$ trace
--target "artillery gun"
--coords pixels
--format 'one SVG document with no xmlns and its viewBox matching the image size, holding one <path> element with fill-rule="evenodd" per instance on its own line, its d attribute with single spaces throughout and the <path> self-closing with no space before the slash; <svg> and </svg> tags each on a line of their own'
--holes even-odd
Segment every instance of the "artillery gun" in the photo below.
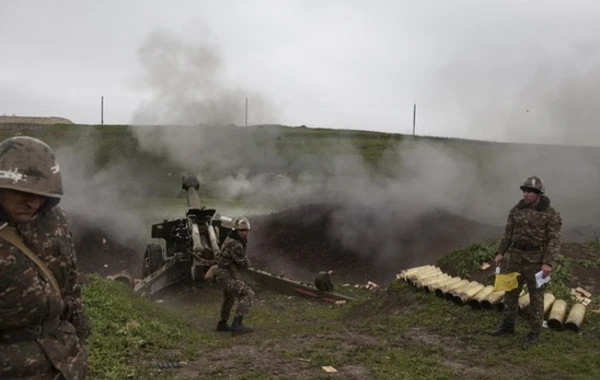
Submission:
<svg viewBox="0 0 600 380">
<path fill-rule="evenodd" d="M 143 295 L 151 295 L 172 284 L 188 279 L 194 282 L 206 281 L 206 274 L 214 268 L 222 244 L 233 226 L 233 219 L 219 214 L 213 209 L 206 209 L 201 204 L 199 193 L 199 180 L 194 176 L 182 176 L 182 189 L 186 192 L 187 208 L 185 217 L 171 220 L 167 219 L 151 226 L 151 238 L 164 240 L 164 246 L 155 242 L 149 243 L 145 249 L 142 268 L 142 279 L 134 287 L 134 292 Z M 330 281 L 325 281 L 329 286 L 323 287 L 323 272 L 317 275 L 314 284 L 300 282 L 251 267 L 245 272 L 255 284 L 267 289 L 287 294 L 307 296 L 329 302 L 350 301 L 354 298 L 332 292 L 333 288 Z"/>
</svg>

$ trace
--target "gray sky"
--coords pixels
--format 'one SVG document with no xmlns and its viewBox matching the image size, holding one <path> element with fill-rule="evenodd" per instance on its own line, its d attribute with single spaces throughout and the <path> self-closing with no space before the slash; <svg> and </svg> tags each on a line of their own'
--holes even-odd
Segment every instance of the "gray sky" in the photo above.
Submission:
<svg viewBox="0 0 600 380">
<path fill-rule="evenodd" d="M 209 121 L 244 123 L 244 96 L 249 98 L 249 122 L 372 130 L 402 133 L 412 133 L 412 103 L 417 103 L 417 134 L 496 140 L 600 145 L 600 128 L 595 127 L 600 116 L 600 84 L 598 31 L 595 20 L 600 16 L 600 1 L 519 0 L 429 1 L 279 1 L 275 0 L 237 1 L 66 1 L 0 0 L 0 114 L 64 116 L 78 123 L 100 123 L 100 95 L 105 96 L 105 124 L 192 122 L 206 114 Z"/>
</svg>

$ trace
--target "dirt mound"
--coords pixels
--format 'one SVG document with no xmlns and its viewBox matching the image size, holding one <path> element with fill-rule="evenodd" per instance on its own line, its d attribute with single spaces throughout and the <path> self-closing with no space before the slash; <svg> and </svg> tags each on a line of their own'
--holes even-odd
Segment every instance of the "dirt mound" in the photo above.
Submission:
<svg viewBox="0 0 600 380">
<path fill-rule="evenodd" d="M 253 230 L 249 239 L 249 254 L 255 267 L 305 281 L 312 281 L 317 272 L 324 270 L 334 270 L 334 280 L 350 283 L 363 283 L 373 281 L 382 285 L 394 279 L 395 274 L 404 268 L 433 263 L 453 250 L 469 243 L 496 240 L 502 232 L 502 227 L 489 226 L 437 209 L 394 216 L 392 223 L 386 221 L 382 224 L 377 210 L 362 209 L 358 206 L 327 203 L 313 203 L 270 214 L 252 216 Z M 126 269 L 135 277 L 140 277 L 142 255 L 147 239 L 132 240 L 121 245 L 108 228 L 99 228 L 74 214 L 70 214 L 81 271 L 99 273 L 104 276 Z M 600 245 L 563 243 L 563 254 L 574 259 L 573 270 L 574 281 L 584 286 L 596 288 L 595 279 L 599 275 L 596 264 L 600 254 Z M 476 274 L 480 276 L 494 276 L 489 270 Z M 356 221 L 348 218 L 357 215 Z"/>
<path fill-rule="evenodd" d="M 478 241 L 496 238 L 499 232 L 497 227 L 483 225 L 441 210 L 417 212 L 394 216 L 393 223 L 380 223 L 378 212 L 368 209 L 357 209 L 353 206 L 334 204 L 309 204 L 272 214 L 252 217 L 254 229 L 249 242 L 249 251 L 255 266 L 294 277 L 310 280 L 319 270 L 334 270 L 336 278 L 345 282 L 364 282 L 368 280 L 382 283 L 390 281 L 399 270 L 407 267 L 433 262 L 451 250 L 472 241 Z M 348 222 L 348 215 L 361 215 L 358 220 Z"/>
<path fill-rule="evenodd" d="M 272 214 L 252 216 L 253 230 L 249 240 L 249 253 L 255 267 L 310 282 L 317 272 L 323 270 L 334 270 L 336 280 L 354 283 L 364 283 L 368 280 L 383 283 L 391 280 L 397 271 L 407 267 L 433 262 L 451 250 L 471 241 L 495 237 L 497 233 L 497 228 L 486 226 L 439 210 L 403 215 L 387 228 L 382 228 L 376 221 L 378 215 L 368 209 L 360 210 L 337 204 L 308 204 Z M 146 242 L 133 240 L 127 244 L 120 244 L 113 238 L 109 228 L 100 228 L 74 214 L 70 214 L 81 271 L 110 275 L 127 268 L 133 276 L 140 276 L 141 257 Z M 347 220 L 348 212 L 362 215 L 359 221 L 340 225 L 340 220 Z"/>
<path fill-rule="evenodd" d="M 78 261 L 80 271 L 88 273 L 97 273 L 103 276 L 112 275 L 126 268 L 133 276 L 139 276 L 141 271 L 141 252 L 139 247 L 140 243 L 132 241 L 125 245 L 118 243 L 111 233 L 106 229 L 101 228 L 80 217 L 79 215 L 73 213 L 69 215 Z"/>
</svg>

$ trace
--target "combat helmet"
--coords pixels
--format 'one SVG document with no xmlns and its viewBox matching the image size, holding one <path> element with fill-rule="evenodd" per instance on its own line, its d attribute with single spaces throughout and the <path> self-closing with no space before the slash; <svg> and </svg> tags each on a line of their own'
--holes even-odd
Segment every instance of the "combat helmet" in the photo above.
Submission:
<svg viewBox="0 0 600 380">
<path fill-rule="evenodd" d="M 43 208 L 51 208 L 58 204 L 63 194 L 62 179 L 59 166 L 52 148 L 42 141 L 36 138 L 27 136 L 14 136 L 0 142 L 0 188 L 10 189 L 40 195 L 48 198 Z"/>
<path fill-rule="evenodd" d="M 531 176 L 531 177 L 526 178 L 522 185 L 521 184 L 520 189 L 524 191 L 527 190 L 532 190 L 541 194 L 544 194 L 545 190 L 545 188 L 543 180 L 539 177 L 535 176 Z"/>
<path fill-rule="evenodd" d="M 239 217 L 234 221 L 233 228 L 235 230 L 251 230 L 251 228 L 249 220 L 245 217 Z"/>
</svg>

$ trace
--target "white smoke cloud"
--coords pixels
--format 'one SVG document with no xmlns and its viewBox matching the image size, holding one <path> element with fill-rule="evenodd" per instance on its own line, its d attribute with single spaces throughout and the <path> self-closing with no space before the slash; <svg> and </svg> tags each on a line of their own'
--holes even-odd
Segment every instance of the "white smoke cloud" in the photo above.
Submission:
<svg viewBox="0 0 600 380">
<path fill-rule="evenodd" d="M 146 224 L 146 216 L 135 200 L 147 195 L 149 191 L 149 182 L 144 181 L 142 176 L 135 176 L 130 163 L 125 161 L 113 162 L 102 169 L 98 169 L 96 159 L 101 139 L 98 132 L 91 128 L 81 127 L 78 140 L 74 144 L 55 148 L 57 159 L 60 163 L 63 180 L 64 196 L 61 204 L 76 221 L 72 225 L 75 235 L 82 234 L 88 229 L 102 230 L 118 243 L 134 247 L 139 249 L 141 242 L 149 235 L 149 228 Z M 88 243 L 98 245 L 100 241 Z"/>
<path fill-rule="evenodd" d="M 310 145 L 319 133 L 305 128 L 292 135 L 274 126 L 238 127 L 244 114 L 244 99 L 249 92 L 228 85 L 221 70 L 223 61 L 218 48 L 205 41 L 187 41 L 169 31 L 157 30 L 144 41 L 140 50 L 142 77 L 150 96 L 134 114 L 132 131 L 141 151 L 180 170 L 195 174 L 204 182 L 212 184 L 219 197 L 239 199 L 247 203 L 268 203 L 273 209 L 314 202 L 334 202 L 342 205 L 334 213 L 328 231 L 331 238 L 361 255 L 374 255 L 384 260 L 413 261 L 435 249 L 438 255 L 469 239 L 479 239 L 500 230 L 510 209 L 520 198 L 518 187 L 527 176 L 538 175 L 545 179 L 552 202 L 563 216 L 566 230 L 594 223 L 600 215 L 592 205 L 596 203 L 600 154 L 596 150 L 534 145 L 477 144 L 463 141 L 426 141 L 407 138 L 395 145 L 382 140 L 383 157 L 378 168 L 364 159 L 361 144 L 349 138 L 321 139 L 318 147 Z M 470 55 L 440 73 L 440 93 L 458 94 L 471 112 L 467 123 L 480 129 L 510 126 L 511 136 L 524 140 L 573 142 L 589 139 L 596 116 L 592 108 L 595 97 L 594 86 L 584 81 L 595 72 L 591 65 L 579 72 L 574 60 L 567 59 L 564 66 L 551 66 L 534 76 L 535 60 L 522 65 L 530 69 L 510 82 L 509 68 L 497 66 L 502 75 L 493 77 L 476 62 L 468 66 Z M 90 136 L 77 145 L 58 152 L 65 158 L 66 206 L 101 224 L 112 227 L 123 240 L 146 234 L 149 227 L 142 215 L 120 199 L 124 195 L 153 193 L 153 183 L 143 180 L 153 168 L 132 169 L 128 162 L 94 171 L 91 159 L 97 147 Z M 519 99 L 509 100 L 515 93 L 527 100 L 530 119 L 543 116 L 534 123 L 517 121 Z M 251 98 L 267 116 L 275 121 L 276 111 L 254 93 Z M 471 219 L 470 230 L 460 231 L 448 212 Z M 466 82 L 459 76 L 465 68 L 474 66 Z M 565 125 L 580 128 L 578 133 L 568 134 Z M 569 101 L 557 101 L 559 93 L 569 94 Z M 495 61 L 486 56 L 485 61 L 493 66 Z"/>
</svg>

